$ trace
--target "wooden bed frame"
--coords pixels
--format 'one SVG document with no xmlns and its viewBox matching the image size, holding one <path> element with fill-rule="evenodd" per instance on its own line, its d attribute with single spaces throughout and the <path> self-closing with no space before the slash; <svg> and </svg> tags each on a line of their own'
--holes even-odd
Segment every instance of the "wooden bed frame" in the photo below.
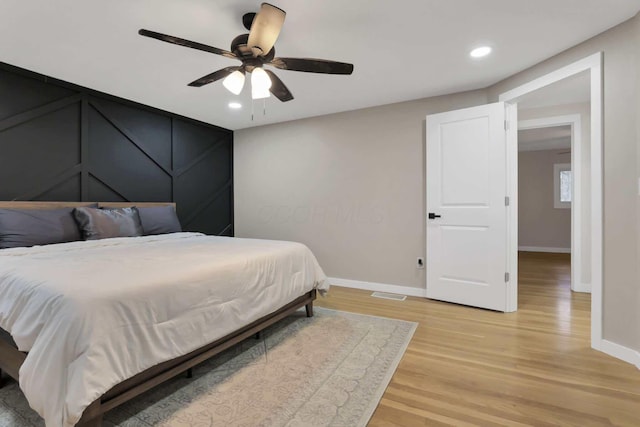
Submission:
<svg viewBox="0 0 640 427">
<path fill-rule="evenodd" d="M 305 306 L 307 317 L 313 317 L 313 303 L 317 294 L 315 289 L 295 299 L 279 309 L 218 340 L 180 357 L 156 365 L 116 385 L 86 408 L 76 427 L 101 427 L 104 413 L 128 401 L 162 383 L 185 372 L 190 375 L 192 368 L 219 353 L 252 336 L 258 336 L 261 331 Z M 11 377 L 18 381 L 19 370 L 27 354 L 18 350 L 10 336 L 6 331 L 0 329 L 0 374 L 4 371 Z M 0 209 L 51 209 L 67 207 L 80 207 L 95 204 L 88 202 L 0 202 Z M 172 203 L 105 203 L 97 203 L 101 207 L 121 207 L 138 206 L 142 207 L 176 205 Z"/>
</svg>

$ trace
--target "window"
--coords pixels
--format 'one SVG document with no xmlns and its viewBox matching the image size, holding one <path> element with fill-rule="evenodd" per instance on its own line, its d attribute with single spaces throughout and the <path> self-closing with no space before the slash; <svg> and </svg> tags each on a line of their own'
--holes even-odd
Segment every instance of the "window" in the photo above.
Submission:
<svg viewBox="0 0 640 427">
<path fill-rule="evenodd" d="M 562 164 L 554 164 L 554 208 L 564 208 L 569 209 L 571 208 L 572 194 L 572 176 L 571 165 L 567 162 Z"/>
</svg>

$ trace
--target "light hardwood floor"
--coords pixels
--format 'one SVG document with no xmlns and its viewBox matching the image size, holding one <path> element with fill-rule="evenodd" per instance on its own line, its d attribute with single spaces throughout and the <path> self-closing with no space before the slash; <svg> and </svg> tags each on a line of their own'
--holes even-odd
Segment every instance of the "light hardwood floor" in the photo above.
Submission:
<svg viewBox="0 0 640 427">
<path fill-rule="evenodd" d="M 371 298 L 370 292 L 334 287 L 326 298 L 318 298 L 318 306 L 341 310 L 402 319 L 418 322 L 419 326 L 369 425 L 374 426 L 434 426 L 443 425 L 466 426 L 549 426 L 553 425 L 590 426 L 614 425 L 640 426 L 640 370 L 590 348 L 590 295 L 571 293 L 569 255 L 521 253 L 519 268 L 519 310 L 515 313 L 499 313 L 418 298 L 409 298 L 403 302 Z"/>
</svg>

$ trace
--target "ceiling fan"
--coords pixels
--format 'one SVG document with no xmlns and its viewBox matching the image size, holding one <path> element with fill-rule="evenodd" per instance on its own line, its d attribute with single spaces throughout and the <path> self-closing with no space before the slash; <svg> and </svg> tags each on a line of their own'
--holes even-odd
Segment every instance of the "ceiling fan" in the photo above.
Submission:
<svg viewBox="0 0 640 427">
<path fill-rule="evenodd" d="M 275 57 L 275 50 L 274 46 L 284 22 L 286 12 L 268 3 L 262 3 L 260 11 L 256 13 L 248 13 L 243 16 L 243 25 L 250 33 L 240 35 L 233 39 L 230 51 L 225 50 L 180 38 L 144 29 L 139 30 L 140 35 L 175 44 L 223 56 L 228 58 L 240 60 L 243 64 L 223 68 L 189 83 L 189 86 L 198 87 L 223 79 L 223 85 L 231 92 L 237 95 L 242 91 L 244 85 L 246 72 L 251 74 L 252 99 L 260 99 L 269 97 L 271 93 L 282 102 L 293 100 L 293 95 L 280 79 L 271 71 L 264 68 L 266 65 L 285 70 L 315 73 L 349 75 L 353 72 L 353 64 L 320 59 L 306 58 L 293 58 Z"/>
</svg>

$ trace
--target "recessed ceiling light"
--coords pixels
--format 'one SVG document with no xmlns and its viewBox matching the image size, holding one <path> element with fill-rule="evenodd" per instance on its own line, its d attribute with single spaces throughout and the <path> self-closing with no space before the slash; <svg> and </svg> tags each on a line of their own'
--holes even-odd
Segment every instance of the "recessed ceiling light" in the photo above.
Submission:
<svg viewBox="0 0 640 427">
<path fill-rule="evenodd" d="M 470 53 L 471 58 L 480 58 L 484 57 L 488 55 L 492 52 L 492 48 L 488 46 L 484 46 L 473 49 Z"/>
<path fill-rule="evenodd" d="M 228 104 L 229 108 L 234 109 L 238 109 L 242 108 L 242 105 L 240 103 L 236 102 L 231 102 Z"/>
</svg>

